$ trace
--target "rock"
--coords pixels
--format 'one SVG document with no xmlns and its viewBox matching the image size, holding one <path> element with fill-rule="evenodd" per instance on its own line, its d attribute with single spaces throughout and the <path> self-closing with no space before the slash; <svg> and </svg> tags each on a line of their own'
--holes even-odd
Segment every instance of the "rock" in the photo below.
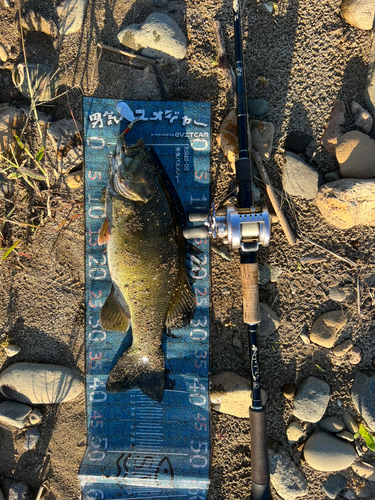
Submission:
<svg viewBox="0 0 375 500">
<path fill-rule="evenodd" d="M 333 350 L 332 349 L 334 355 L 338 357 L 342 357 L 351 349 L 353 345 L 350 339 L 347 339 L 342 343 L 334 347 Z"/>
<path fill-rule="evenodd" d="M 334 181 L 342 179 L 342 177 L 340 171 L 341 170 L 334 170 L 336 171 L 328 172 L 328 173 L 324 175 L 324 179 L 327 183 L 334 182 Z"/>
<path fill-rule="evenodd" d="M 346 429 L 353 434 L 355 434 L 358 432 L 359 428 L 357 424 L 349 412 L 343 410 L 342 417 L 345 424 Z"/>
<path fill-rule="evenodd" d="M 315 200 L 319 210 L 326 221 L 328 223 L 339 229 L 349 229 L 356 226 L 375 226 L 375 180 L 342 179 L 338 181 L 327 184 L 321 187 Z"/>
<path fill-rule="evenodd" d="M 340 100 L 336 100 L 330 115 L 328 123 L 322 137 L 322 145 L 328 152 L 334 154 L 338 140 L 345 132 L 345 106 L 344 102 Z"/>
<path fill-rule="evenodd" d="M 251 120 L 250 125 L 251 134 L 252 142 L 252 146 L 254 150 L 259 152 L 262 160 L 266 162 L 271 159 L 272 147 L 275 129 L 274 125 L 272 123 L 263 121 L 255 120 Z"/>
<path fill-rule="evenodd" d="M 259 325 L 258 334 L 260 338 L 265 338 L 269 336 L 273 333 L 280 327 L 281 323 L 277 315 L 268 305 L 264 303 L 260 303 L 260 307 L 261 321 Z"/>
<path fill-rule="evenodd" d="M 59 20 L 59 31 L 61 36 L 73 34 L 81 31 L 86 11 L 87 4 L 87 0 L 64 0 L 56 9 Z"/>
<path fill-rule="evenodd" d="M 37 409 L 33 409 L 29 415 L 28 416 L 29 421 L 31 425 L 38 425 L 42 420 L 42 413 Z"/>
<path fill-rule="evenodd" d="M 330 499 L 335 499 L 340 492 L 346 488 L 347 484 L 347 480 L 343 475 L 339 474 L 335 474 L 329 476 L 322 484 L 322 489 Z"/>
<path fill-rule="evenodd" d="M 350 289 L 341 287 L 333 287 L 329 289 L 328 293 L 329 299 L 334 301 L 337 302 L 345 302 L 347 299 L 352 298 L 352 292 Z"/>
<path fill-rule="evenodd" d="M 164 8 L 167 6 L 168 2 L 168 0 L 142 0 L 142 2 L 145 6 L 149 7 L 153 7 Z"/>
<path fill-rule="evenodd" d="M 228 261 L 231 261 L 232 259 L 232 255 L 230 252 L 230 251 L 226 245 L 222 245 L 212 244 L 211 249 L 212 247 L 212 251 L 224 259 Z"/>
<path fill-rule="evenodd" d="M 238 140 L 237 115 L 236 110 L 231 110 L 226 116 L 222 122 L 219 129 L 216 139 L 224 154 L 230 163 L 233 171 L 235 174 L 235 162 L 238 158 Z"/>
<path fill-rule="evenodd" d="M 276 283 L 278 279 L 278 277 L 282 274 L 283 270 L 283 269 L 279 268 L 275 268 L 270 266 L 265 266 L 260 268 L 259 272 L 259 276 L 258 280 L 260 285 L 264 285 L 270 282 L 272 282 Z"/>
<path fill-rule="evenodd" d="M 356 455 L 353 446 L 347 442 L 332 435 L 326 432 L 318 432 L 313 434 L 308 440 L 304 448 L 304 456 L 307 463 L 315 470 L 328 472 L 333 471 L 339 471 L 345 469 L 354 463 Z"/>
<path fill-rule="evenodd" d="M 353 464 L 352 468 L 355 474 L 369 481 L 375 481 L 375 468 L 371 465 L 367 463 L 363 462 L 358 462 L 354 464 Z"/>
<path fill-rule="evenodd" d="M 8 54 L 3 44 L 0 43 L 0 61 L 2 62 L 6 62 L 8 58 Z"/>
<path fill-rule="evenodd" d="M 12 481 L 11 485 L 10 486 L 8 496 L 8 500 L 34 500 L 34 495 L 32 490 L 30 486 L 27 484 L 21 481 Z"/>
<path fill-rule="evenodd" d="M 375 376 L 370 378 L 360 372 L 355 372 L 352 388 L 352 400 L 355 407 L 359 414 L 361 415 L 372 432 L 375 432 L 375 400 L 374 396 L 375 392 Z"/>
<path fill-rule="evenodd" d="M 374 0 L 343 0 L 341 4 L 341 14 L 347 23 L 359 29 L 366 30 L 371 30 L 374 24 L 375 8 L 375 4 Z"/>
<path fill-rule="evenodd" d="M 17 427 L 15 428 L 22 429 L 26 425 L 27 421 L 27 417 L 32 410 L 31 407 L 24 404 L 12 401 L 6 401 L 0 404 L 0 426 L 8 430 L 12 430 L 12 427 Z"/>
<path fill-rule="evenodd" d="M 293 399 L 296 389 L 296 385 L 293 383 L 287 383 L 282 386 L 282 390 L 284 397 L 286 397 L 288 399 Z"/>
<path fill-rule="evenodd" d="M 308 165 L 298 156 L 291 152 L 287 152 L 284 157 L 284 162 L 282 174 L 282 180 L 283 188 L 289 195 L 302 197 L 303 199 L 310 200 L 316 197 L 319 186 L 319 174 L 314 168 Z"/>
<path fill-rule="evenodd" d="M 349 351 L 348 354 L 348 358 L 350 363 L 354 365 L 355 365 L 359 364 L 362 360 L 362 353 L 361 349 L 357 346 L 353 346 Z"/>
<path fill-rule="evenodd" d="M 351 489 L 347 489 L 349 490 L 344 494 L 344 498 L 347 500 L 356 500 L 356 496 L 355 492 Z"/>
<path fill-rule="evenodd" d="M 306 334 L 302 333 L 301 332 L 300 337 L 304 344 L 309 345 L 311 344 L 309 337 Z"/>
<path fill-rule="evenodd" d="M 25 121 L 26 116 L 21 109 L 16 108 L 9 106 L 6 104 L 0 104 L 0 152 L 6 152 L 11 144 L 14 148 L 16 142 L 14 136 L 18 134 L 22 127 Z"/>
<path fill-rule="evenodd" d="M 336 149 L 336 157 L 339 164 L 341 174 L 343 178 L 372 179 L 375 175 L 375 140 L 363 133 L 358 131 L 350 131 L 343 135 L 339 140 Z"/>
<path fill-rule="evenodd" d="M 326 410 L 329 401 L 330 393 L 330 386 L 325 382 L 312 376 L 309 376 L 302 381 L 298 387 L 297 390 L 294 402 L 293 415 L 303 421 L 312 422 L 318 422 L 323 416 Z"/>
<path fill-rule="evenodd" d="M 231 292 L 230 288 L 226 287 L 222 287 L 221 290 L 222 295 L 224 296 L 228 296 L 232 293 Z"/>
<path fill-rule="evenodd" d="M 47 133 L 48 136 L 51 141 L 56 153 L 59 170 L 64 174 L 66 174 L 83 163 L 83 148 L 81 143 L 81 139 L 79 131 L 82 128 L 80 122 L 75 122 L 71 119 L 63 119 L 50 124 Z"/>
<path fill-rule="evenodd" d="M 211 384 L 210 399 L 212 407 L 214 410 L 241 418 L 249 418 L 249 407 L 251 402 L 252 386 L 250 381 L 233 372 L 227 371 L 223 371 L 211 377 Z M 265 404 L 267 397 L 266 392 L 262 390 L 262 403 Z"/>
<path fill-rule="evenodd" d="M 70 172 L 66 177 L 66 182 L 67 186 L 71 189 L 77 189 L 82 186 L 83 178 L 83 170 L 78 170 L 80 171 Z"/>
<path fill-rule="evenodd" d="M 342 431 L 344 428 L 344 423 L 339 419 L 335 417 L 326 417 L 319 421 L 319 426 L 324 430 L 335 433 Z"/>
<path fill-rule="evenodd" d="M 336 310 L 334 311 L 330 311 L 321 315 L 313 324 L 310 336 L 310 340 L 315 343 L 321 346 L 329 348 L 333 346 L 337 336 L 338 332 L 345 326 L 347 322 L 347 318 L 343 314 L 341 310 Z"/>
<path fill-rule="evenodd" d="M 277 493 L 281 497 L 285 500 L 292 500 L 308 494 L 307 482 L 304 476 L 292 460 L 289 454 L 285 449 L 278 445 L 273 446 L 275 447 L 269 447 L 268 450 L 271 482 Z"/>
<path fill-rule="evenodd" d="M 31 10 L 27 12 L 26 16 L 22 16 L 21 21 L 22 28 L 28 31 L 42 32 L 55 39 L 58 37 L 58 30 L 56 24 L 51 20 L 44 18 L 42 14 L 34 12 L 35 11 Z"/>
<path fill-rule="evenodd" d="M 76 371 L 64 366 L 48 364 L 30 363 L 15 363 L 4 370 L 0 375 L 0 391 L 4 396 L 23 403 L 32 404 L 43 404 L 58 403 L 75 399 L 83 390 L 84 386 L 81 375 Z"/>
<path fill-rule="evenodd" d="M 287 428 L 286 432 L 287 434 L 288 441 L 292 444 L 296 443 L 304 436 L 304 432 L 298 422 L 292 422 Z"/>
<path fill-rule="evenodd" d="M 345 430 L 344 430 L 337 433 L 336 436 L 341 438 L 350 442 L 354 442 L 354 435 L 349 432 Z"/>
<path fill-rule="evenodd" d="M 247 103 L 248 112 L 254 116 L 259 117 L 267 113 L 268 109 L 268 104 L 266 100 L 262 99 L 252 99 L 254 100 L 249 100 Z"/>
<path fill-rule="evenodd" d="M 38 441 L 40 437 L 40 433 L 38 429 L 37 428 L 33 428 L 28 430 L 25 434 L 26 440 L 24 447 L 27 451 L 28 450 L 35 448 Z"/>
<path fill-rule="evenodd" d="M 302 153 L 306 150 L 310 143 L 313 139 L 313 137 L 301 131 L 293 131 L 287 136 L 284 147 L 286 151 L 294 153 L 298 155 L 298 154 Z"/>
<path fill-rule="evenodd" d="M 356 493 L 359 499 L 360 498 L 370 498 L 371 496 L 371 492 L 370 488 L 366 485 L 365 484 L 362 488 L 358 489 L 356 489 Z"/>
<path fill-rule="evenodd" d="M 351 110 L 353 118 L 355 124 L 363 133 L 367 134 L 371 131 L 373 124 L 373 119 L 370 113 L 366 110 L 358 103 L 356 101 L 352 101 L 351 106 Z"/>
<path fill-rule="evenodd" d="M 187 45 L 185 36 L 175 21 L 165 14 L 159 13 L 154 13 L 149 15 L 143 24 L 133 24 L 128 26 L 118 34 L 118 39 L 121 44 L 138 51 L 144 56 L 150 57 L 155 59 L 162 58 L 166 61 L 176 62 L 184 58 L 187 49 Z"/>
<path fill-rule="evenodd" d="M 21 350 L 19 347 L 12 344 L 8 344 L 7 346 L 4 346 L 4 350 L 7 356 L 8 357 L 12 357 L 18 354 Z"/>
</svg>

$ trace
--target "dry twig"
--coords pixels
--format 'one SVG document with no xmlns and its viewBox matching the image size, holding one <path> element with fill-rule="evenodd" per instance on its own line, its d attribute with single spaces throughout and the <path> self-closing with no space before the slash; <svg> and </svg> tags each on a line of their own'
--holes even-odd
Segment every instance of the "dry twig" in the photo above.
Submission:
<svg viewBox="0 0 375 500">
<path fill-rule="evenodd" d="M 313 241 L 302 235 L 301 234 L 301 238 L 306 241 L 329 253 L 339 259 L 347 263 L 353 267 L 356 267 L 357 269 L 358 265 L 356 263 L 349 259 L 345 257 L 343 257 L 336 253 L 328 249 Z"/>
</svg>

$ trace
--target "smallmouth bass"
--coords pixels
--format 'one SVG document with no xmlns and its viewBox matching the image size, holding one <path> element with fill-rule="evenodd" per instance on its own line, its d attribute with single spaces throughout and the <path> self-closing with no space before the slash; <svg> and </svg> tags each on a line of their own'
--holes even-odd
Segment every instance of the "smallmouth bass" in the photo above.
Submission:
<svg viewBox="0 0 375 500">
<path fill-rule="evenodd" d="M 137 387 L 145 394 L 157 401 L 161 401 L 164 393 L 165 376 L 164 355 L 161 345 L 162 337 L 165 327 L 191 318 L 195 308 L 195 298 L 190 286 L 185 267 L 185 244 L 177 210 L 150 152 L 146 148 L 142 138 L 134 145 L 128 147 L 122 134 L 117 141 L 116 154 L 111 160 L 108 183 L 106 189 L 106 216 L 99 233 L 99 244 L 107 244 L 108 263 L 112 282 L 112 290 L 101 310 L 100 321 L 103 328 L 107 330 L 125 332 L 132 326 L 132 343 L 110 372 L 106 387 L 109 392 L 120 392 Z"/>
</svg>

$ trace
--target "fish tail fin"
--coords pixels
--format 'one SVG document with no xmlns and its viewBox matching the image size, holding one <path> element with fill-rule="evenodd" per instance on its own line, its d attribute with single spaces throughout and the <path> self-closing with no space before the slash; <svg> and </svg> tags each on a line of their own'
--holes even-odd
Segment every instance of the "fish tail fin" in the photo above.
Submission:
<svg viewBox="0 0 375 500">
<path fill-rule="evenodd" d="M 151 353 L 147 353 L 141 348 L 131 347 L 128 351 L 127 350 L 112 369 L 109 375 L 106 386 L 107 391 L 113 393 L 124 392 L 131 389 L 138 388 L 146 395 L 158 402 L 162 401 L 164 393 L 165 377 L 164 358 L 164 354 L 161 347 Z"/>
</svg>

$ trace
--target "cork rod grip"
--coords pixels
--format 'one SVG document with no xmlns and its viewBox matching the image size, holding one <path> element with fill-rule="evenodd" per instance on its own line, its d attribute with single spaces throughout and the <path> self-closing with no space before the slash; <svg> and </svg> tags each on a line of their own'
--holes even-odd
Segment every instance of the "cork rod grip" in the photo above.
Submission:
<svg viewBox="0 0 375 500">
<path fill-rule="evenodd" d="M 250 264 L 241 264 L 241 277 L 243 297 L 243 308 L 244 322 L 248 324 L 255 324 L 260 322 L 259 292 L 258 277 L 258 263 L 252 263 Z"/>
</svg>

